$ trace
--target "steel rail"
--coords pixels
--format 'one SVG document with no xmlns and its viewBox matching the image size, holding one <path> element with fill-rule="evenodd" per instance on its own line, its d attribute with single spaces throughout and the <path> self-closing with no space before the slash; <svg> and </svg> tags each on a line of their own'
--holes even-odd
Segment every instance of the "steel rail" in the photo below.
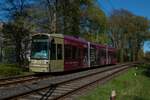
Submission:
<svg viewBox="0 0 150 100">
<path fill-rule="evenodd" d="M 58 86 L 72 81 L 81 79 L 87 77 L 98 74 L 103 73 L 107 71 L 114 70 L 112 69 L 120 68 L 122 66 L 130 66 L 128 65 L 132 66 L 137 64 L 139 64 L 135 62 L 135 63 L 130 64 L 130 63 L 119 65 L 117 65 L 113 68 L 108 69 L 98 72 L 83 76 L 71 79 L 67 80 L 68 81 L 63 81 L 58 83 L 47 85 L 49 86 L 44 87 L 29 91 L 24 93 L 20 93 L 16 95 L 11 96 L 3 98 L 4 100 L 9 99 L 11 99 L 21 97 L 25 95 L 28 95 L 34 93 L 38 91 L 44 90 L 48 88 Z M 69 93 L 72 93 L 74 91 L 71 92 Z M 75 91 L 77 90 L 73 90 Z"/>
<path fill-rule="evenodd" d="M 68 92 L 53 99 L 54 100 L 62 99 L 61 100 L 63 99 L 61 98 L 65 98 L 74 93 L 82 89 L 84 89 L 93 84 L 97 83 L 97 82 L 106 80 L 106 79 L 111 77 L 116 74 L 117 74 L 122 71 L 124 71 L 124 70 L 129 68 L 130 67 L 126 67 L 122 69 L 121 69 L 110 74 L 101 78 L 91 82 L 85 85 L 79 87 L 73 90 Z"/>
</svg>

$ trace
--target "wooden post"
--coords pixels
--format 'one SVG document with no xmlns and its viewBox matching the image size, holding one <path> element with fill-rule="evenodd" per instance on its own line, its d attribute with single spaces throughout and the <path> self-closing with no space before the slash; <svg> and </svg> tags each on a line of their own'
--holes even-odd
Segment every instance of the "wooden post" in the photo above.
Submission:
<svg viewBox="0 0 150 100">
<path fill-rule="evenodd" d="M 137 76 L 137 73 L 135 71 L 134 75 Z M 139 67 L 136 67 L 136 71 L 138 68 Z"/>
<path fill-rule="evenodd" d="M 116 93 L 114 89 L 111 93 L 111 95 L 110 100 L 115 100 L 116 98 Z"/>
</svg>

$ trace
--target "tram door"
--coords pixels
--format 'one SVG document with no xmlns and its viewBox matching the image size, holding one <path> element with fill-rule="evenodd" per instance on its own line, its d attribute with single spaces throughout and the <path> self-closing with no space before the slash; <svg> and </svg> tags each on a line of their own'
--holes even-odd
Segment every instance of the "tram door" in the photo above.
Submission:
<svg viewBox="0 0 150 100">
<path fill-rule="evenodd" d="M 50 60 L 49 64 L 50 68 L 50 72 L 53 72 L 64 71 L 64 42 L 63 38 L 54 37 L 51 43 L 50 48 Z"/>
</svg>

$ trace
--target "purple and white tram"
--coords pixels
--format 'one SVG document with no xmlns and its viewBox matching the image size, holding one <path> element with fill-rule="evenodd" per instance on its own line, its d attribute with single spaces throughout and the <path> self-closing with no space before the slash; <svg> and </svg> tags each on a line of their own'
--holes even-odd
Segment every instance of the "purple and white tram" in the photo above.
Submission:
<svg viewBox="0 0 150 100">
<path fill-rule="evenodd" d="M 114 48 L 98 44 L 89 42 L 81 38 L 72 36 L 68 36 L 60 34 L 54 34 L 38 33 L 40 34 L 33 35 L 32 38 L 32 42 L 31 57 L 30 62 L 29 69 L 34 72 L 59 72 L 68 71 L 86 68 L 91 67 L 100 66 L 102 65 L 115 64 L 117 63 L 116 56 L 116 49 Z"/>
</svg>

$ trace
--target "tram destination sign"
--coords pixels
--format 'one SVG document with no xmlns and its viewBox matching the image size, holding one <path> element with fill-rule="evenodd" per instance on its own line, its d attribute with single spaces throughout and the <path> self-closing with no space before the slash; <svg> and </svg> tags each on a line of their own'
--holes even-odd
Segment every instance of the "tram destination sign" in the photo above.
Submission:
<svg viewBox="0 0 150 100">
<path fill-rule="evenodd" d="M 48 42 L 48 39 L 34 39 L 33 42 Z"/>
</svg>

